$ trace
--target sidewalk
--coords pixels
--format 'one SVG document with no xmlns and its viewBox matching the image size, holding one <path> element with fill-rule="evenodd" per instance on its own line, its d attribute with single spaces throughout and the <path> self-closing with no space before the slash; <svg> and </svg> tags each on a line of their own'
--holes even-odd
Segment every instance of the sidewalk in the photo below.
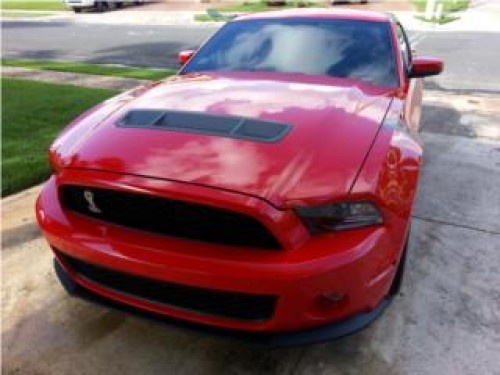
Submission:
<svg viewBox="0 0 500 375">
<path fill-rule="evenodd" d="M 127 10 L 128 11 L 112 12 L 101 14 L 95 13 L 75 14 L 68 12 L 53 12 L 51 16 L 24 18 L 16 18 L 15 21 L 24 21 L 34 22 L 43 20 L 46 21 L 61 21 L 92 24 L 124 25 L 163 26 L 167 25 L 182 26 L 205 27 L 211 27 L 215 25 L 222 25 L 224 22 L 199 22 L 194 19 L 195 15 L 204 14 L 204 11 L 193 11 L 189 10 L 179 11 L 149 11 Z M 416 13 L 412 11 L 393 11 L 392 13 L 399 19 L 406 29 L 414 31 L 457 31 L 500 32 L 500 12 L 490 11 L 486 11 L 482 9 L 470 9 L 464 12 L 456 13 L 461 19 L 443 25 L 439 25 L 422 21 L 415 18 Z M 3 20 L 9 20 L 4 17 Z"/>
<path fill-rule="evenodd" d="M 157 2 L 138 7 L 125 7 L 121 10 L 116 10 L 103 13 L 88 12 L 79 14 L 75 14 L 69 11 L 51 12 L 50 16 L 30 18 L 17 18 L 16 20 L 28 21 L 53 20 L 63 20 L 69 22 L 116 25 L 143 25 L 148 26 L 171 25 L 187 25 L 207 27 L 223 23 L 219 22 L 199 22 L 194 20 L 195 15 L 204 14 L 208 8 L 218 8 L 230 3 L 198 3 L 176 2 Z M 445 25 L 439 25 L 421 21 L 415 18 L 416 13 L 411 3 L 407 0 L 393 1 L 378 1 L 374 0 L 366 4 L 342 4 L 333 6 L 329 9 L 343 9 L 348 8 L 362 10 L 369 10 L 393 13 L 407 29 L 417 31 L 471 31 L 500 32 L 500 1 L 490 0 L 474 0 L 467 11 L 454 13 L 461 18 Z M 28 13 L 37 11 L 22 11 Z"/>
<path fill-rule="evenodd" d="M 43 70 L 37 70 L 18 67 L 2 67 L 2 76 L 27 79 L 52 83 L 73 85 L 94 88 L 101 88 L 125 91 L 149 82 L 151 81 L 136 79 L 86 74 L 62 72 Z"/>
</svg>

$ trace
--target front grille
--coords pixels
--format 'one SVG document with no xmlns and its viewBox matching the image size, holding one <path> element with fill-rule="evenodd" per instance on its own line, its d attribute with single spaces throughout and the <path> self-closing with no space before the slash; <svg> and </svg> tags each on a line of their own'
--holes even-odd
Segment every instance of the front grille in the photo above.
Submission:
<svg viewBox="0 0 500 375">
<path fill-rule="evenodd" d="M 69 185 L 61 187 L 60 195 L 63 207 L 81 214 L 97 219 L 131 228 L 143 230 L 153 233 L 172 236 L 193 240 L 230 245 L 269 249 L 279 249 L 280 245 L 275 238 L 264 225 L 257 220 L 249 216 L 218 208 L 176 200 L 162 198 L 144 194 L 139 194 L 107 189 Z"/>
<path fill-rule="evenodd" d="M 272 295 L 258 295 L 223 291 L 176 284 L 168 282 L 150 279 L 113 270 L 85 262 L 69 256 L 56 250 L 59 257 L 64 263 L 80 276 L 96 284 L 123 294 L 156 303 L 204 314 L 245 321 L 263 321 L 271 318 L 274 313 L 277 297 Z"/>
</svg>

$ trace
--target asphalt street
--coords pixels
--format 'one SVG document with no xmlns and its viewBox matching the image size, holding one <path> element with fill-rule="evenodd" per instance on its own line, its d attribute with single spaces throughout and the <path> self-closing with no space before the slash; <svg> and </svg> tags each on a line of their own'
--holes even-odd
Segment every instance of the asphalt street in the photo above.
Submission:
<svg viewBox="0 0 500 375">
<path fill-rule="evenodd" d="M 173 26 L 111 25 L 67 22 L 63 21 L 41 22 L 3 22 L 3 53 L 5 57 L 15 57 L 45 59 L 61 59 L 99 63 L 110 63 L 137 66 L 160 67 L 177 67 L 177 52 L 184 49 L 195 49 L 218 28 L 211 26 Z"/>
<path fill-rule="evenodd" d="M 217 26 L 144 26 L 89 24 L 64 21 L 40 21 L 18 22 L 5 21 L 2 26 L 3 56 L 8 57 L 71 60 L 95 63 L 107 63 L 137 66 L 164 67 L 177 67 L 176 52 L 185 49 L 196 48 L 216 30 Z M 436 78 L 426 80 L 428 88 L 466 93 L 500 93 L 500 70 L 496 68 L 500 57 L 500 49 L 494 47 L 500 45 L 500 33 L 468 32 L 413 32 L 409 31 L 410 38 L 416 41 L 417 53 L 432 55 L 444 59 L 446 66 L 444 74 Z"/>
</svg>

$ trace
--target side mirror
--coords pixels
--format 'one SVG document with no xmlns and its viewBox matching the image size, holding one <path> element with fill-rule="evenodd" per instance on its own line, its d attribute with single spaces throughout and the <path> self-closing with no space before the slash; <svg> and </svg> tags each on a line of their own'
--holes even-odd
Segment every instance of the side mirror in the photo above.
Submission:
<svg viewBox="0 0 500 375">
<path fill-rule="evenodd" d="M 430 57 L 422 57 L 418 56 L 413 58 L 411 70 L 409 74 L 409 78 L 417 78 L 430 76 L 437 75 L 441 73 L 443 69 L 443 61 L 439 59 Z"/>
<path fill-rule="evenodd" d="M 181 65 L 183 65 L 188 62 L 195 53 L 197 51 L 193 50 L 185 50 L 178 53 L 178 60 Z"/>
</svg>

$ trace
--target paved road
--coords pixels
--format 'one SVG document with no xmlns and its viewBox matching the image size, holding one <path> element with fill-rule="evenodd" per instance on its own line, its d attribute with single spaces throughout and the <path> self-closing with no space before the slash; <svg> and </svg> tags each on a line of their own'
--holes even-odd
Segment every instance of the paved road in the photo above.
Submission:
<svg viewBox="0 0 500 375">
<path fill-rule="evenodd" d="M 165 67 L 177 67 L 176 54 L 181 49 L 195 48 L 217 29 L 212 26 L 140 26 L 87 24 L 62 21 L 42 22 L 12 22 L 8 21 L 3 23 L 3 53 L 5 57 L 41 58 L 48 59 L 63 59 L 101 63 L 111 63 L 142 66 Z M 446 72 L 438 78 L 427 80 L 427 85 L 435 89 L 492 92 L 500 92 L 500 71 L 497 67 L 500 56 L 500 49 L 494 47 L 500 45 L 500 33 L 452 32 L 433 32 L 423 33 L 419 32 L 410 34 L 418 43 L 417 48 L 420 53 L 438 56 L 446 60 Z"/>
<path fill-rule="evenodd" d="M 197 47 L 216 30 L 216 27 L 184 26 L 143 26 L 109 25 L 58 21 L 48 22 L 33 22 L 4 22 L 3 27 L 3 53 L 5 57 L 19 57 L 49 59 L 62 59 L 100 63 L 113 63 L 137 66 L 168 67 L 177 67 L 176 55 L 178 51 Z"/>
<path fill-rule="evenodd" d="M 445 72 L 437 78 L 427 80 L 428 88 L 450 90 L 460 90 L 468 92 L 474 92 L 481 91 L 487 93 L 500 94 L 500 71 L 497 66 L 500 59 L 500 37 L 500 33 L 468 32 L 433 32 L 426 34 L 417 46 L 417 51 L 421 54 L 426 54 L 442 58 L 445 62 Z"/>
</svg>

